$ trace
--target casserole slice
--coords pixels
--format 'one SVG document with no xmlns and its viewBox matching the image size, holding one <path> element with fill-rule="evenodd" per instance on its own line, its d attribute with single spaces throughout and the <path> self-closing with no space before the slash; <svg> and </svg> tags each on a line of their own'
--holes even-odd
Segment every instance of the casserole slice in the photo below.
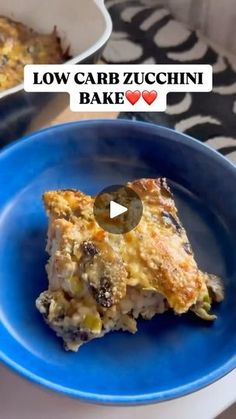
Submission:
<svg viewBox="0 0 236 419">
<path fill-rule="evenodd" d="M 173 197 L 165 179 L 142 179 L 126 184 L 139 195 L 143 204 L 143 215 L 139 224 L 129 233 L 117 235 L 109 233 L 101 229 L 94 218 L 93 211 L 94 198 L 76 190 L 67 190 L 49 191 L 44 194 L 43 199 L 49 219 L 47 250 L 50 256 L 47 266 L 49 288 L 38 297 L 36 305 L 48 324 L 64 342 L 66 349 L 76 351 L 85 342 L 103 335 L 113 330 L 125 330 L 135 333 L 137 329 L 137 320 L 139 316 L 149 320 L 156 314 L 171 310 L 177 314 L 184 314 L 190 310 L 206 320 L 212 320 L 216 318 L 210 311 L 212 301 L 220 302 L 223 298 L 223 289 L 221 281 L 217 276 L 202 272 L 198 267 L 185 231 L 179 219 Z"/>
</svg>

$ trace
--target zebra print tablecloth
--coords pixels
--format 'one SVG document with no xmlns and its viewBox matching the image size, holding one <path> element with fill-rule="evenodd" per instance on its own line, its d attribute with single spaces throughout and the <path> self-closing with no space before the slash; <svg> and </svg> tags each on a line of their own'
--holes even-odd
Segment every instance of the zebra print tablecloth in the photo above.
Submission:
<svg viewBox="0 0 236 419">
<path fill-rule="evenodd" d="M 112 17 L 114 28 L 112 36 L 104 53 L 104 60 L 109 63 L 157 63 L 162 64 L 185 63 L 207 63 L 213 65 L 214 77 L 214 88 L 212 93 L 174 93 L 168 95 L 168 107 L 165 113 L 129 113 L 121 114 L 120 117 L 148 121 L 177 129 L 205 142 L 225 155 L 236 164 L 236 64 L 219 54 L 194 32 L 190 30 L 172 17 L 168 10 L 158 7 L 148 7 L 146 0 L 107 0 L 107 6 Z"/>
</svg>

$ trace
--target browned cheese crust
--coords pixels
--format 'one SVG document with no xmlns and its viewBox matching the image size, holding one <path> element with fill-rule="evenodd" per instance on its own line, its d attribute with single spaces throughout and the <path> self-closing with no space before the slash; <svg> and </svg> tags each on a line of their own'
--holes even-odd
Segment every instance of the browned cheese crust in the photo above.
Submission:
<svg viewBox="0 0 236 419">
<path fill-rule="evenodd" d="M 49 278 L 49 288 L 53 291 L 61 288 L 72 297 L 76 297 L 76 278 L 81 278 L 89 284 L 93 297 L 100 306 L 105 310 L 119 303 L 126 294 L 127 287 L 139 287 L 143 290 L 151 290 L 156 291 L 164 295 L 169 306 L 177 313 L 184 313 L 199 300 L 203 298 L 204 294 L 208 295 L 206 284 L 206 277 L 198 268 L 185 231 L 179 220 L 176 207 L 171 192 L 164 178 L 158 179 L 142 179 L 126 184 L 139 195 L 143 204 L 143 216 L 138 226 L 128 233 L 123 235 L 114 235 L 101 229 L 94 219 L 93 212 L 94 198 L 75 190 L 50 191 L 45 193 L 43 198 L 50 221 L 48 236 L 48 252 L 52 256 L 47 267 Z M 75 278 L 74 292 L 72 285 L 68 286 L 67 279 L 71 282 L 71 278 Z"/>
</svg>

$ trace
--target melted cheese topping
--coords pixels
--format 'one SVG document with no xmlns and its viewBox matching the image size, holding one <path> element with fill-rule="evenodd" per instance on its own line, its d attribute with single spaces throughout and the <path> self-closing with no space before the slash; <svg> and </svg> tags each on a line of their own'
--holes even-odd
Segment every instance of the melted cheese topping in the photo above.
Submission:
<svg viewBox="0 0 236 419">
<path fill-rule="evenodd" d="M 85 195 L 76 191 L 57 191 L 47 192 L 44 196 L 45 203 L 50 219 L 49 243 L 57 242 L 57 249 L 49 263 L 50 269 L 49 281 L 52 289 L 58 287 L 58 277 L 61 276 L 64 280 L 59 282 L 63 289 L 68 290 L 66 283 L 73 274 L 80 276 L 81 266 L 84 258 L 81 244 L 85 242 L 93 242 L 100 254 L 94 256 L 93 261 L 89 258 L 86 269 L 90 270 L 89 275 L 92 282 L 98 281 L 102 273 L 111 276 L 114 300 L 116 303 L 125 296 L 127 285 L 153 289 L 163 294 L 172 308 L 178 313 L 182 313 L 186 311 L 196 302 L 203 292 L 207 292 L 204 277 L 198 268 L 191 250 L 186 233 L 179 220 L 173 198 L 164 180 L 143 179 L 127 185 L 138 193 L 143 203 L 143 216 L 137 227 L 127 234 L 121 235 L 114 235 L 104 231 L 98 226 L 93 217 L 93 210 L 94 198 Z M 99 266 L 101 272 L 98 274 Z"/>
<path fill-rule="evenodd" d="M 143 216 L 136 228 L 126 234 L 115 235 L 102 230 L 95 221 L 93 214 L 94 198 L 75 190 L 46 191 L 43 198 L 49 219 L 47 250 L 50 256 L 47 266 L 49 289 L 40 295 L 36 303 L 38 309 L 44 316 L 46 321 L 64 341 L 67 349 L 76 350 L 85 341 L 101 336 L 112 330 L 128 330 L 133 333 L 137 330 L 136 319 L 140 316 L 150 319 L 157 313 L 161 313 L 170 308 L 179 314 L 192 310 L 202 317 L 208 320 L 215 316 L 208 314 L 211 303 L 207 287 L 208 275 L 201 272 L 198 268 L 185 231 L 179 220 L 173 197 L 164 179 L 142 179 L 128 184 L 141 198 L 143 205 Z"/>
</svg>

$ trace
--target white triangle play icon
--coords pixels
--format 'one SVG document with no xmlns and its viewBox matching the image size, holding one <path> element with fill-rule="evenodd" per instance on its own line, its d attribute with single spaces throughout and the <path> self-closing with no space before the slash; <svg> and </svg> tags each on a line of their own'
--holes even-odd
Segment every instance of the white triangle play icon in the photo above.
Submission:
<svg viewBox="0 0 236 419">
<path fill-rule="evenodd" d="M 110 218 L 112 219 L 128 211 L 129 210 L 125 207 L 119 204 L 114 201 L 110 201 Z"/>
</svg>

